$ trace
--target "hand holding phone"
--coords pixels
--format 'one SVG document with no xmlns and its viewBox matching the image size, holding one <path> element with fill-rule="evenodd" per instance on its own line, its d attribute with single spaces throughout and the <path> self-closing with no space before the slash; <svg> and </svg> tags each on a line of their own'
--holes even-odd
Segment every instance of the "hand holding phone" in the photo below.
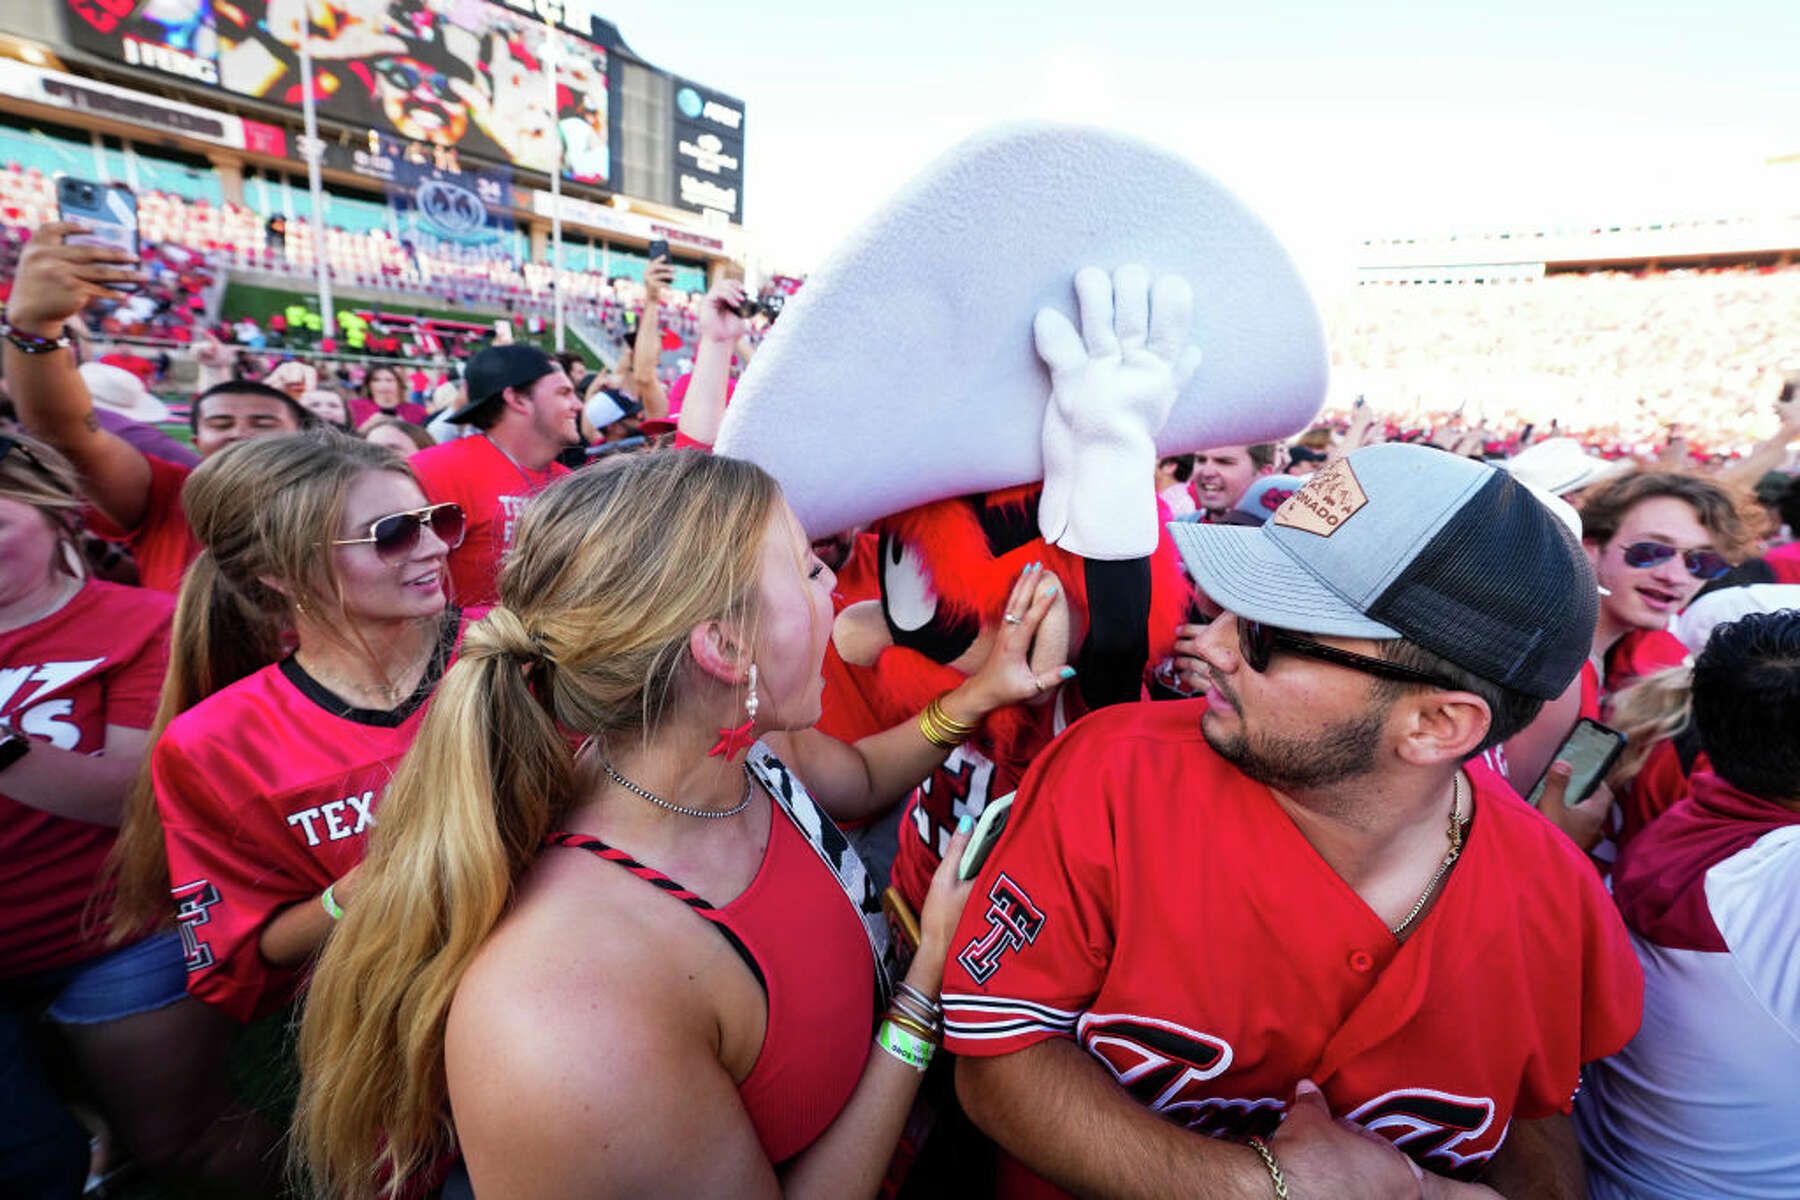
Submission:
<svg viewBox="0 0 1800 1200">
<path fill-rule="evenodd" d="M 19 331 L 47 338 L 59 337 L 70 318 L 94 300 L 125 301 L 137 278 L 134 260 L 123 250 L 69 243 L 84 234 L 86 228 L 67 222 L 50 222 L 38 227 L 24 247 L 11 278 L 11 290 L 5 301 L 6 320 Z"/>
<path fill-rule="evenodd" d="M 1563 805 L 1571 807 L 1588 798 L 1600 784 L 1623 750 L 1627 740 L 1623 734 L 1589 718 L 1581 718 L 1552 758 L 1552 766 L 1558 762 L 1568 763 L 1573 769 L 1563 797 Z M 1528 803 L 1541 808 L 1543 795 L 1550 778 L 1550 768 L 1546 768 L 1527 797 Z"/>
</svg>

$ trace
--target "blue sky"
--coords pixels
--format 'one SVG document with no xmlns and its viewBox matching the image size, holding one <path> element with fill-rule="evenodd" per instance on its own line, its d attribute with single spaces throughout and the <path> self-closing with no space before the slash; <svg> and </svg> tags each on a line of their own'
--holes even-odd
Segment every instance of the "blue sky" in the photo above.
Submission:
<svg viewBox="0 0 1800 1200">
<path fill-rule="evenodd" d="M 736 94 L 746 103 L 746 221 L 771 265 L 807 268 L 910 175 L 962 136 L 1001 120 L 1038 116 L 1123 128 L 1184 153 L 1250 200 L 1314 272 L 1335 269 L 1356 239 L 1369 233 L 1433 231 L 1464 226 L 1749 211 L 1772 205 L 1800 212 L 1800 164 L 1770 168 L 1767 158 L 1800 155 L 1800 3 L 1638 4 L 1528 1 L 1508 4 L 1120 3 L 721 3 L 701 1 L 615 8 L 610 14 L 630 46 L 653 63 Z"/>
</svg>

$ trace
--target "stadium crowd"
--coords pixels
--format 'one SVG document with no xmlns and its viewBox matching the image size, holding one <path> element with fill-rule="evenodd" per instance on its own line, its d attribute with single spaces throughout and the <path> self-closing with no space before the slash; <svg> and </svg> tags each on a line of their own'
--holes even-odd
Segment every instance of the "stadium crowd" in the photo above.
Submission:
<svg viewBox="0 0 1800 1200">
<path fill-rule="evenodd" d="M 41 224 L 10 271 L 2 352 L 13 424 L 0 443 L 0 839 L 7 861 L 0 975 L 0 1191 L 24 1197 L 121 1194 L 132 1178 L 244 1196 L 693 1195 L 1794 1196 L 1800 1175 L 1800 996 L 1790 964 L 1800 940 L 1800 491 L 1792 473 L 1800 400 L 1778 375 L 1708 368 L 1713 349 L 1764 357 L 1794 325 L 1794 273 L 1705 275 L 1698 302 L 1640 280 L 1545 281 L 1478 322 L 1422 289 L 1349 326 L 1340 354 L 1378 369 L 1518 357 L 1523 371 L 1609 376 L 1632 407 L 1570 439 L 1567 402 L 1459 413 L 1455 393 L 1361 404 L 1287 442 L 1126 459 L 1134 500 L 1096 524 L 1085 500 L 1034 486 L 935 502 L 814 540 L 764 469 L 713 450 L 739 367 L 756 352 L 738 280 L 673 302 L 693 363 L 670 387 L 658 376 L 669 264 L 652 265 L 629 358 L 609 371 L 518 343 L 481 348 L 454 379 L 249 362 L 214 342 L 184 447 L 157 440 L 158 404 L 129 365 L 78 362 L 69 319 L 160 270 Z M 1081 327 L 1036 329 L 1057 404 L 1166 407 L 1194 369 L 1179 281 L 1078 276 Z M 1631 362 L 1611 336 L 1682 307 L 1708 336 Z M 1725 410 L 1667 437 L 1668 404 L 1701 396 Z M 269 1096 L 242 1087 L 250 1030 L 274 1031 L 253 1067 Z"/>
</svg>

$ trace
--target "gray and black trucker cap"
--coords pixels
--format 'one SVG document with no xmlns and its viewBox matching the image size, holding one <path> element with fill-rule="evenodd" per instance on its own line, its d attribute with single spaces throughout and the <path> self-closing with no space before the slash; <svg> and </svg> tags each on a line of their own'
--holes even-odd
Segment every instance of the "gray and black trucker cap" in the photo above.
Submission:
<svg viewBox="0 0 1800 1200">
<path fill-rule="evenodd" d="M 1490 682 L 1547 700 L 1563 693 L 1589 653 L 1598 610 L 1596 579 L 1584 552 L 1566 526 L 1511 476 L 1475 461 L 1417 445 L 1390 443 L 1362 448 L 1316 472 L 1259 528 L 1172 522 L 1170 533 L 1197 585 L 1225 609 L 1264 623 L 1306 633 L 1377 639 L 1405 638 Z"/>
</svg>

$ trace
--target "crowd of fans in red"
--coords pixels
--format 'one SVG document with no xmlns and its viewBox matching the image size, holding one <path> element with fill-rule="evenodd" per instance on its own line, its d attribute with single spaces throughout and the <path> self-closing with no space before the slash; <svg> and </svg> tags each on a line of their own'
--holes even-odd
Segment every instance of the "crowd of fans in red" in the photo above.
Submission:
<svg viewBox="0 0 1800 1200">
<path fill-rule="evenodd" d="M 118 1166 L 249 1196 L 278 1194 L 286 1150 L 324 1196 L 633 1193 L 777 1195 L 1152 1193 L 1178 1175 L 1209 1188 L 1321 1194 L 1580 1195 L 1583 1147 L 1595 1195 L 1631 1195 L 1648 1171 L 1759 1190 L 1790 1180 L 1780 1021 L 1714 1062 L 1713 1099 L 1753 1130 L 1726 1165 L 1693 1154 L 1685 1120 L 1713 1137 L 1722 1119 L 1667 1104 L 1698 1004 L 1748 1022 L 1795 998 L 1747 911 L 1795 878 L 1800 771 L 1753 736 L 1732 682 L 1764 678 L 1763 709 L 1800 715 L 1791 613 L 1713 650 L 1702 622 L 1787 606 L 1751 588 L 1794 584 L 1800 398 L 1764 372 L 1776 428 L 1726 463 L 1673 435 L 1602 457 L 1526 412 L 1380 411 L 1378 395 L 1284 445 L 1220 446 L 1142 466 L 1160 501 L 1156 552 L 1116 563 L 1041 540 L 1034 488 L 950 501 L 810 542 L 769 474 L 711 448 L 754 339 L 741 282 L 722 277 L 702 298 L 668 294 L 668 263 L 648 272 L 628 358 L 608 370 L 513 343 L 483 347 L 453 379 L 426 369 L 260 361 L 208 336 L 188 417 L 191 457 L 144 449 L 148 360 L 78 364 L 67 321 L 164 293 L 179 311 L 211 281 L 166 245 L 130 263 L 46 225 L 7 272 L 5 380 L 17 424 L 0 451 L 0 815 L 9 862 L 0 1066 L 17 1083 L 0 1126 L 0 1180 L 19 1195 L 65 1196 Z M 1154 1006 L 1196 1003 L 1231 950 L 1180 934 L 1218 910 L 1264 951 L 1277 928 L 1285 955 L 1244 1007 L 1243 1054 Z M 1260 573 L 1210 558 L 1229 544 L 1269 566 L 1296 535 L 1348 576 L 1377 558 L 1438 577 L 1430 606 L 1408 611 L 1284 564 L 1290 595 L 1258 596 Z M 298 1016 L 298 1104 L 247 1104 L 228 1064 L 242 1024 Z M 1564 738 L 1597 719 L 1625 730 L 1632 751 L 1591 795 L 1570 795 Z M 975 817 L 1016 787 L 1018 822 L 978 876 L 961 872 Z M 70 1115 L 40 1049 L 66 1047 L 100 1142 Z M 1728 865 L 1737 908 L 1659 882 Z M 1180 826 L 1143 798 L 1190 789 L 1212 824 Z M 1669 953 L 1731 956 L 1697 989 Z M 693 345 L 692 372 L 664 386 L 668 334 Z M 1403 1096 L 1391 1080 L 1430 1069 L 1461 1082 Z M 1085 327 L 1080 366 L 1114 335 L 1110 292 L 1103 335 Z M 1276 852 L 1305 865 L 1279 876 L 1253 869 Z M 1471 1043 L 1459 1014 L 1470 1005 L 1492 1019 Z M 847 616 L 880 645 L 862 662 Z M 1668 1023 L 1633 1041 L 1646 1005 Z"/>
</svg>

